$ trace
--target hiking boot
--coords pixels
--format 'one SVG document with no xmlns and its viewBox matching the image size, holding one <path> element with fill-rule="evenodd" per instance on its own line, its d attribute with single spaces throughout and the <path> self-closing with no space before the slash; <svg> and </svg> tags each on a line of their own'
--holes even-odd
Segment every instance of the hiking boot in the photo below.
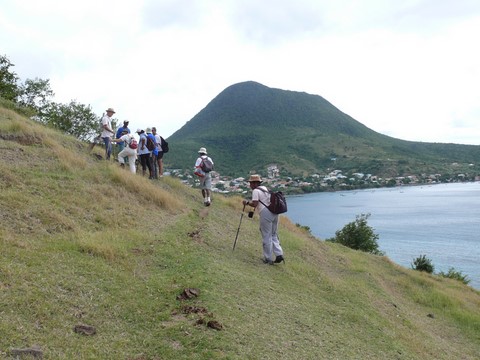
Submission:
<svg viewBox="0 0 480 360">
<path fill-rule="evenodd" d="M 274 263 L 281 263 L 281 262 L 285 263 L 285 259 L 284 259 L 283 255 L 278 255 L 275 260 Z"/>
<path fill-rule="evenodd" d="M 270 265 L 274 265 L 274 262 L 272 260 L 266 259 L 265 258 L 261 260 L 264 262 L 262 263 Z"/>
</svg>

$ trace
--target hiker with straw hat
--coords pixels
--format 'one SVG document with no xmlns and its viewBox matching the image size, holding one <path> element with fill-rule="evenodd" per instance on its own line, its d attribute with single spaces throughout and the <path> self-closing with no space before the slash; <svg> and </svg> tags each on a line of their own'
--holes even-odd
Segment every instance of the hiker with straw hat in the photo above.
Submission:
<svg viewBox="0 0 480 360">
<path fill-rule="evenodd" d="M 259 174 L 251 175 L 248 181 L 252 190 L 252 200 L 243 200 L 242 203 L 258 210 L 260 219 L 260 231 L 262 236 L 263 248 L 263 263 L 271 265 L 278 263 L 285 262 L 283 255 L 283 250 L 280 244 L 277 232 L 279 215 L 273 213 L 266 207 L 270 205 L 270 194 L 267 188 L 260 184 L 263 182 Z M 272 257 L 273 254 L 277 256 L 273 261 Z"/>
<path fill-rule="evenodd" d="M 112 128 L 111 122 L 111 118 L 115 112 L 113 108 L 109 108 L 106 110 L 106 114 L 102 117 L 102 131 L 101 135 L 100 135 L 104 142 L 105 146 L 105 148 L 106 160 L 110 160 L 110 158 L 112 150 L 112 142 L 111 144 L 112 135 L 116 133 L 115 132 Z"/>
</svg>

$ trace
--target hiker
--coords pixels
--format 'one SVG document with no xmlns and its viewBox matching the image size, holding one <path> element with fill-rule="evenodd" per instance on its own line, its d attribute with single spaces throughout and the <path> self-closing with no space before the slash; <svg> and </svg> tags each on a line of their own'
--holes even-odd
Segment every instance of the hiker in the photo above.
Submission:
<svg viewBox="0 0 480 360">
<path fill-rule="evenodd" d="M 123 126 L 119 127 L 117 130 L 115 138 L 118 139 L 120 139 L 123 134 L 124 136 L 124 131 L 126 131 L 126 133 L 130 134 L 130 129 L 128 128 L 129 122 L 130 121 L 127 120 L 123 121 Z M 119 146 L 119 152 L 121 152 L 125 146 L 125 143 L 122 141 L 118 142 L 117 141 L 117 145 Z"/>
<path fill-rule="evenodd" d="M 155 137 L 155 138 L 157 145 L 157 154 L 155 159 L 154 157 L 154 174 L 155 178 L 162 177 L 163 175 L 163 155 L 164 155 L 162 147 L 162 139 L 160 135 L 156 133 L 156 127 L 152 127 L 152 132 Z"/>
<path fill-rule="evenodd" d="M 142 175 L 145 176 L 147 167 L 148 167 L 149 171 L 149 179 L 153 178 L 151 165 L 150 160 L 150 152 L 147 147 L 147 137 L 144 130 L 138 128 L 136 132 L 139 136 L 139 140 L 137 150 L 137 155 L 138 155 L 140 159 L 140 163 L 142 167 Z"/>
<path fill-rule="evenodd" d="M 202 163 L 205 158 L 213 165 L 213 160 L 207 155 L 207 151 L 205 147 L 201 147 L 198 152 L 199 156 L 196 161 L 195 166 L 194 174 L 200 178 L 200 186 L 205 206 L 210 206 L 211 202 L 211 188 L 212 184 L 210 171 L 202 169 Z"/>
<path fill-rule="evenodd" d="M 258 208 L 258 211 L 260 219 L 260 229 L 263 245 L 263 263 L 272 265 L 276 263 L 284 262 L 283 251 L 277 234 L 278 222 L 278 215 L 273 213 L 266 207 L 270 204 L 270 196 L 267 188 L 260 184 L 263 182 L 260 176 L 256 174 L 250 176 L 249 180 L 250 187 L 252 190 L 252 200 L 242 200 L 243 205 L 247 205 L 254 208 L 254 210 Z M 276 256 L 275 260 L 272 260 L 272 251 Z"/>
<path fill-rule="evenodd" d="M 148 138 L 149 138 L 153 141 L 154 145 L 153 151 L 149 149 L 150 153 L 150 155 L 149 160 L 152 171 L 152 178 L 158 179 L 158 174 L 155 174 L 155 166 L 156 160 L 158 153 L 158 145 L 156 141 L 155 135 L 152 132 L 152 128 L 146 128 L 147 139 Z"/>
<path fill-rule="evenodd" d="M 120 137 L 112 140 L 114 142 L 118 143 L 123 142 L 126 146 L 118 153 L 118 160 L 121 167 L 125 167 L 125 160 L 127 157 L 130 170 L 134 175 L 136 172 L 136 166 L 135 164 L 137 156 L 137 151 L 136 144 L 136 140 L 133 135 L 127 132 L 129 130 L 125 129 L 122 132 Z M 134 143 L 136 145 L 130 145 Z"/>
<path fill-rule="evenodd" d="M 112 131 L 111 118 L 115 112 L 112 108 L 108 108 L 106 111 L 106 116 L 105 114 L 102 118 L 102 131 L 101 135 L 100 135 L 104 142 L 105 146 L 105 148 L 106 160 L 110 160 L 111 153 L 112 151 L 112 147 L 111 142 L 112 134 L 116 134 L 115 133 L 113 129 Z"/>
</svg>

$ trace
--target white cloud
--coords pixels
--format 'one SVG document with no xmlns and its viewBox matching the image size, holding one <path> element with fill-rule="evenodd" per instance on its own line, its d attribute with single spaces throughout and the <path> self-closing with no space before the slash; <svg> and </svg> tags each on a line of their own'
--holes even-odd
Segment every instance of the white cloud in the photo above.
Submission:
<svg viewBox="0 0 480 360">
<path fill-rule="evenodd" d="M 317 0 L 278 1 L 228 0 L 220 2 L 212 0 L 84 1 L 73 4 L 65 1 L 3 0 L 0 16 L 0 39 L 4 54 L 16 65 L 15 70 L 22 79 L 38 77 L 49 80 L 59 103 L 74 99 L 83 104 L 90 104 L 99 115 L 108 107 L 115 107 L 119 120 L 129 119 L 132 128 L 156 125 L 164 136 L 168 136 L 180 128 L 225 88 L 237 82 L 252 80 L 272 87 L 320 95 L 344 112 L 376 131 L 405 140 L 478 144 L 480 136 L 478 93 L 480 53 L 475 36 L 480 32 L 480 2 L 471 0 L 444 1 L 418 0 L 401 1 L 373 0 L 356 1 L 350 0 L 325 1 Z"/>
</svg>

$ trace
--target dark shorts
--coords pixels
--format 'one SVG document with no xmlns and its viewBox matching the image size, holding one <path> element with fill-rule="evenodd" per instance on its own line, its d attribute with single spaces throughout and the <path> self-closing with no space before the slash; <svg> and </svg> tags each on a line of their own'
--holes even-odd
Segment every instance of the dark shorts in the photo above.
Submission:
<svg viewBox="0 0 480 360">
<path fill-rule="evenodd" d="M 163 157 L 163 153 L 164 155 L 163 151 L 159 151 L 157 157 L 157 159 L 162 159 Z"/>
</svg>

